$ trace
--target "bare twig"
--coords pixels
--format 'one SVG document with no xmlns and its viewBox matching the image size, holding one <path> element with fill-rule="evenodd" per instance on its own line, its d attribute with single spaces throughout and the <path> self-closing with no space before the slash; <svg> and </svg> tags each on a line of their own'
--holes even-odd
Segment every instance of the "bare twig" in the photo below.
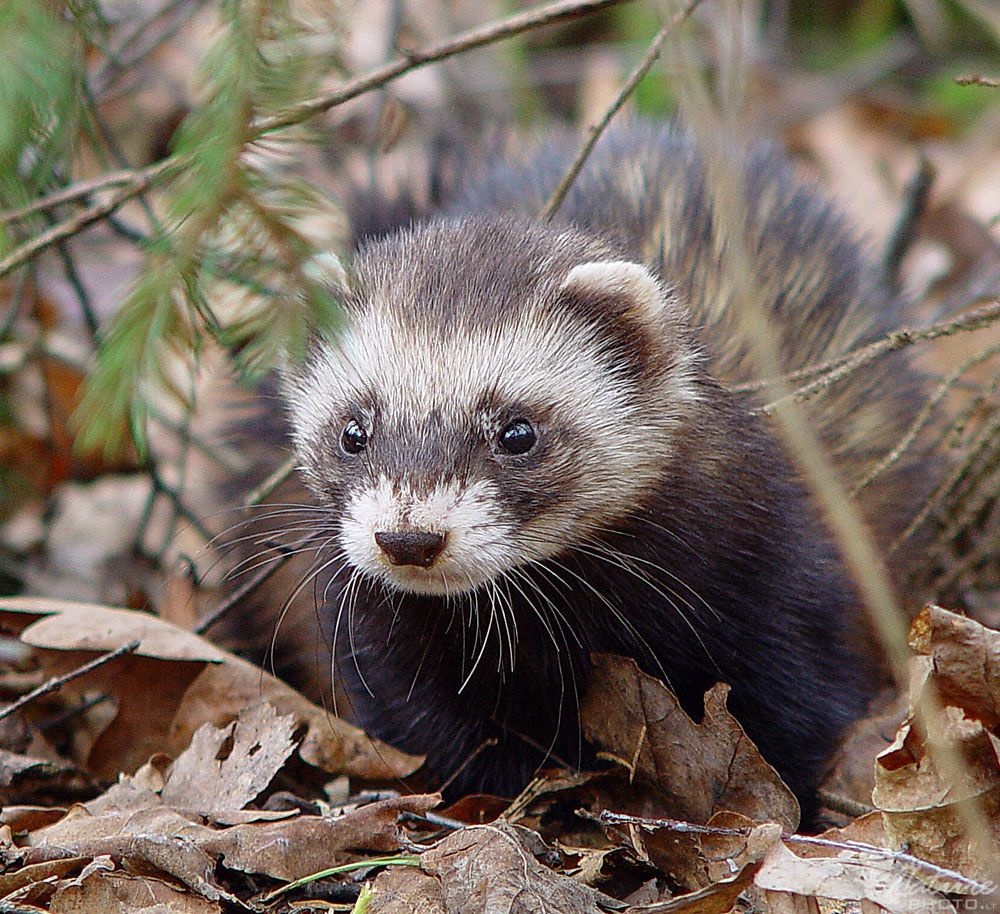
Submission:
<svg viewBox="0 0 1000 914">
<path fill-rule="evenodd" d="M 669 35 L 685 21 L 699 4 L 701 0 L 690 0 L 656 34 L 639 64 L 635 67 L 599 120 L 588 128 L 587 136 L 572 163 L 549 198 L 539 215 L 540 219 L 547 221 L 553 218 L 597 142 L 613 118 L 659 58 L 664 44 Z"/>
<path fill-rule="evenodd" d="M 140 640 L 134 640 L 79 667 L 62 675 L 51 678 L 0 711 L 0 720 L 4 719 L 41 697 L 59 690 L 66 684 L 87 674 L 103 665 L 137 650 L 140 644 Z"/>
<path fill-rule="evenodd" d="M 801 377 L 820 375 L 817 379 L 761 407 L 760 412 L 770 414 L 788 401 L 804 402 L 848 375 L 887 354 L 917 343 L 927 342 L 957 333 L 983 329 L 1000 322 L 1000 300 L 995 300 L 989 304 L 976 308 L 957 318 L 916 330 L 904 328 L 891 332 L 880 340 L 816 366 L 804 368 L 783 377 L 736 387 L 735 390 L 751 390 L 777 383 L 797 380 Z"/>
<path fill-rule="evenodd" d="M 405 51 L 403 56 L 368 73 L 347 82 L 340 87 L 271 117 L 259 119 L 254 125 L 258 136 L 301 123 L 310 118 L 381 86 L 412 70 L 457 54 L 500 41 L 539 27 L 586 16 L 628 0 L 559 0 L 465 32 L 430 47 Z"/>
<path fill-rule="evenodd" d="M 828 374 L 851 363 L 851 370 L 861 367 L 883 354 L 904 348 L 909 345 L 931 341 L 958 333 L 979 330 L 1000 322 L 1000 299 L 995 299 L 989 303 L 970 310 L 958 317 L 914 330 L 904 328 L 891 332 L 881 339 L 828 360 L 773 377 L 732 386 L 730 390 L 737 392 L 753 392 Z M 807 388 L 800 388 L 795 394 L 802 393 Z M 853 364 L 856 359 L 864 359 L 857 364 Z M 874 352 L 872 358 L 867 357 Z"/>
<path fill-rule="evenodd" d="M 863 803 L 847 796 L 819 789 L 817 796 L 822 806 L 832 811 L 841 813 L 852 818 L 856 818 L 876 811 L 875 807 L 869 804 Z"/>
<path fill-rule="evenodd" d="M 981 352 L 964 361 L 942 379 L 897 445 L 852 488 L 852 494 L 856 495 L 876 478 L 894 465 L 911 446 L 931 420 L 935 412 L 948 393 L 953 390 L 962 376 L 980 364 L 1000 355 L 1000 343 L 986 348 Z"/>
<path fill-rule="evenodd" d="M 953 559 L 947 563 L 947 567 L 930 585 L 931 592 L 937 594 L 954 585 L 965 574 L 985 562 L 995 561 L 999 545 L 995 537 L 984 537 L 981 541 L 972 546 L 966 547 L 961 558 Z M 996 508 L 994 508 L 994 523 L 996 523 Z"/>
<path fill-rule="evenodd" d="M 943 881 L 963 892 L 982 895 L 993 895 L 995 887 L 903 852 L 855 841 L 837 841 L 818 837 L 782 832 L 780 838 L 785 843 L 829 848 L 835 850 L 859 852 L 875 857 L 894 861 L 937 880 Z M 604 809 L 598 817 L 602 823 L 610 825 L 634 825 L 649 829 L 668 829 L 677 833 L 719 836 L 750 837 L 752 828 L 722 827 L 703 825 L 667 818 L 649 818 L 616 813 Z"/>
<path fill-rule="evenodd" d="M 100 191 L 127 184 L 134 184 L 143 170 L 124 170 L 112 173 L 90 180 L 77 182 L 47 195 L 21 207 L 0 213 L 0 223 L 7 224 L 20 220 L 41 211 L 54 208 L 89 196 Z"/>
<path fill-rule="evenodd" d="M 959 85 L 966 86 L 980 86 L 992 88 L 1000 88 L 1000 79 L 972 74 L 960 76 L 955 78 L 955 82 Z"/>
<path fill-rule="evenodd" d="M 272 576 L 304 547 L 326 535 L 324 531 L 316 531 L 290 544 L 275 544 L 272 548 L 279 553 L 218 604 L 211 614 L 202 619 L 193 630 L 195 634 L 203 635 Z"/>
<path fill-rule="evenodd" d="M 419 67 L 550 24 L 585 16 L 629 0 L 558 0 L 551 3 L 466 32 L 430 47 L 408 51 L 403 57 L 347 82 L 337 89 L 291 108 L 275 116 L 259 119 L 252 124 L 251 137 L 255 140 L 275 131 L 302 123 L 312 117 L 386 84 Z M 120 173 L 81 185 L 74 185 L 33 204 L 6 216 L 5 221 L 64 202 L 84 197 L 102 187 L 125 185 L 103 202 L 94 204 L 21 245 L 0 261 L 0 278 L 53 244 L 70 237 L 104 218 L 182 165 L 182 159 L 175 155 L 152 166 L 130 173 Z"/>
<path fill-rule="evenodd" d="M 36 236 L 16 248 L 6 257 L 0 260 L 0 278 L 25 263 L 45 249 L 74 235 L 111 214 L 129 200 L 145 191 L 153 184 L 181 163 L 175 158 L 171 158 L 144 169 L 133 172 L 122 187 L 113 193 L 105 200 L 93 204 Z M 122 183 L 117 176 L 112 185 Z M 73 199 L 81 195 L 74 190 Z"/>
<path fill-rule="evenodd" d="M 135 65 L 152 54 L 155 50 L 171 39 L 204 4 L 204 0 L 171 0 L 140 21 L 120 40 L 115 48 L 105 49 L 107 60 L 92 82 L 103 96 L 120 74 L 130 71 Z M 155 25 L 165 23 L 156 34 L 149 35 Z"/>
<path fill-rule="evenodd" d="M 968 475 L 971 466 L 995 445 L 996 437 L 1000 432 L 1000 417 L 996 417 L 982 428 L 970 446 L 966 456 L 938 486 L 909 525 L 890 546 L 888 552 L 892 554 L 921 527 L 926 520 L 944 503 L 949 493 Z"/>
</svg>

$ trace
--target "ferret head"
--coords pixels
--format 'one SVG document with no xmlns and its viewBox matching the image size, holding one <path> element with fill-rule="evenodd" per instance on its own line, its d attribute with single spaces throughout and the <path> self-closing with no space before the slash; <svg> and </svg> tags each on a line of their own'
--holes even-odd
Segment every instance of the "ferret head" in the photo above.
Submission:
<svg viewBox="0 0 1000 914">
<path fill-rule="evenodd" d="M 519 567 L 551 557 L 620 522 L 642 502 L 643 492 L 660 480 L 676 449 L 677 431 L 696 400 L 695 349 L 683 331 L 683 313 L 670 291 L 643 266 L 617 258 L 613 251 L 575 231 L 507 219 L 431 223 L 362 248 L 340 292 L 345 308 L 345 325 L 335 342 L 317 342 L 305 366 L 284 378 L 295 442 L 305 479 L 317 498 L 338 516 L 339 543 L 348 561 L 361 571 L 400 591 L 447 595 L 468 592 Z"/>
</svg>

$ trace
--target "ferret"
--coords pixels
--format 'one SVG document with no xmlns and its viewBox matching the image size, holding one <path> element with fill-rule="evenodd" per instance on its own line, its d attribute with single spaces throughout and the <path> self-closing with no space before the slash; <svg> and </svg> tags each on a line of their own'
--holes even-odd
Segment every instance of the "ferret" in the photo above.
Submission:
<svg viewBox="0 0 1000 914">
<path fill-rule="evenodd" d="M 572 158 L 573 144 L 553 142 L 531 156 L 472 169 L 434 208 L 379 221 L 377 205 L 365 210 L 351 262 L 327 271 L 344 318 L 335 340 L 314 339 L 307 359 L 280 379 L 288 435 L 313 504 L 297 523 L 318 533 L 318 626 L 292 652 L 308 653 L 325 638 L 352 714 L 370 734 L 427 759 L 427 769 L 455 794 L 476 790 L 511 796 L 547 761 L 579 766 L 591 758 L 580 736 L 578 706 L 593 651 L 624 655 L 667 684 L 691 714 L 701 715 L 703 693 L 718 680 L 731 684 L 729 707 L 811 816 L 829 757 L 846 726 L 865 712 L 874 680 L 858 598 L 836 543 L 757 397 L 733 389 L 754 376 L 734 318 L 739 292 L 713 242 L 713 211 L 697 146 L 679 127 L 636 125 L 602 137 L 552 222 L 536 216 Z M 758 145 L 741 161 L 746 222 L 736 228 L 754 263 L 754 293 L 765 305 L 787 371 L 820 362 L 878 338 L 899 323 L 902 306 L 836 211 L 773 150 Z M 839 382 L 810 403 L 810 419 L 847 484 L 862 478 L 910 426 L 922 381 L 903 352 Z M 905 456 L 867 488 L 861 506 L 881 544 L 893 541 L 928 474 L 922 458 Z M 904 579 L 915 556 L 898 550 L 894 572 Z"/>
</svg>

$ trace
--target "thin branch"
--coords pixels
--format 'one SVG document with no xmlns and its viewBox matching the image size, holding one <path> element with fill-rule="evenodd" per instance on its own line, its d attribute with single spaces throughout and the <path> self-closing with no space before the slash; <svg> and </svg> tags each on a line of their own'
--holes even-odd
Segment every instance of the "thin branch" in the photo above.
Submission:
<svg viewBox="0 0 1000 914">
<path fill-rule="evenodd" d="M 274 131 L 299 124 L 319 114 L 390 82 L 411 71 L 454 55 L 508 38 L 539 27 L 589 15 L 630 0 L 559 0 L 553 3 L 466 32 L 430 47 L 408 51 L 403 57 L 347 82 L 337 89 L 291 108 L 275 116 L 258 119 L 252 124 L 251 139 L 258 139 Z M 33 204 L 30 212 L 83 197 L 102 187 L 125 185 L 105 202 L 95 204 L 20 246 L 0 262 L 0 278 L 52 245 L 74 235 L 111 214 L 130 199 L 140 194 L 183 163 L 176 154 L 158 163 L 133 173 L 119 173 L 81 185 L 74 185 Z M 22 218 L 30 211 L 22 208 L 3 218 Z"/>
<path fill-rule="evenodd" d="M 946 563 L 948 567 L 931 583 L 931 592 L 937 594 L 952 586 L 965 574 L 985 562 L 995 562 L 999 544 L 996 537 L 986 536 L 972 546 L 965 547 L 963 556 L 957 559 L 952 558 Z M 996 520 L 997 509 L 994 507 L 994 520 Z"/>
<path fill-rule="evenodd" d="M 91 180 L 77 182 L 62 188 L 21 207 L 0 213 L 0 223 L 6 224 L 23 219 L 40 211 L 50 209 L 88 197 L 95 193 L 122 185 L 133 185 L 145 173 L 158 166 L 151 166 L 145 169 L 117 171 Z M 165 160 L 157 165 L 164 164 Z"/>
<path fill-rule="evenodd" d="M 941 880 L 966 893 L 992 896 L 996 887 L 976 880 L 904 852 L 850 840 L 840 841 L 811 836 L 782 832 L 780 838 L 784 843 L 812 846 L 863 853 L 883 859 L 895 861 L 937 880 Z M 752 828 L 722 827 L 703 825 L 667 818 L 649 818 L 616 813 L 604 809 L 598 817 L 602 823 L 610 825 L 635 825 L 649 829 L 668 829 L 677 833 L 719 836 L 750 837 Z"/>
<path fill-rule="evenodd" d="M 140 645 L 140 640 L 134 640 L 81 666 L 62 675 L 51 678 L 41 685 L 21 697 L 10 705 L 0 711 L 0 720 L 4 719 L 41 697 L 47 694 L 57 691 L 68 683 L 83 676 L 97 668 L 127 654 L 134 652 Z"/>
<path fill-rule="evenodd" d="M 47 248 L 76 234 L 112 213 L 129 200 L 145 191 L 168 172 L 178 166 L 179 160 L 174 157 L 134 172 L 123 187 L 110 195 L 108 199 L 91 205 L 22 244 L 0 261 L 0 277 L 6 275 Z"/>
<path fill-rule="evenodd" d="M 415 69 L 467 51 L 503 40 L 533 29 L 589 15 L 630 0 L 558 0 L 553 2 L 471 30 L 426 48 L 405 51 L 403 56 L 368 73 L 348 81 L 341 86 L 271 117 L 259 119 L 254 125 L 259 136 L 300 123 L 367 92 L 380 87 Z"/>
<path fill-rule="evenodd" d="M 1000 342 L 965 360 L 946 376 L 940 382 L 896 446 L 852 488 L 852 495 L 856 495 L 876 478 L 894 465 L 910 447 L 930 422 L 935 412 L 948 393 L 954 389 L 962 376 L 980 364 L 1000 355 Z"/>
<path fill-rule="evenodd" d="M 759 412 L 770 414 L 783 404 L 791 400 L 802 401 L 810 399 L 819 392 L 882 356 L 914 344 L 931 341 L 958 333 L 984 329 L 1000 322 L 1000 299 L 995 299 L 991 303 L 974 309 L 954 319 L 918 329 L 901 328 L 872 343 L 818 365 L 806 367 L 777 378 L 735 386 L 734 391 L 753 391 L 778 383 L 783 383 L 817 375 L 821 377 L 762 407 Z"/>
<path fill-rule="evenodd" d="M 303 547 L 325 535 L 325 533 L 314 532 L 290 544 L 280 544 L 272 547 L 279 553 L 274 559 L 269 561 L 258 571 L 217 605 L 211 614 L 202 619 L 193 630 L 194 634 L 203 635 L 272 576 L 292 558 L 300 552 Z"/>
<path fill-rule="evenodd" d="M 973 74 L 955 77 L 955 83 L 962 86 L 980 86 L 992 88 L 1000 88 L 1000 79 Z"/>
<path fill-rule="evenodd" d="M 773 386 L 804 380 L 826 374 L 867 353 L 871 350 L 877 350 L 876 357 L 884 351 L 894 351 L 908 345 L 931 341 L 960 332 L 973 331 L 988 327 L 1000 321 L 1000 299 L 995 299 L 988 304 L 972 309 L 958 317 L 915 330 L 903 328 L 887 334 L 882 339 L 822 362 L 813 364 L 775 377 L 735 385 L 729 388 L 732 392 L 755 392 Z"/>
<path fill-rule="evenodd" d="M 610 122 L 659 58 L 664 44 L 669 35 L 685 21 L 702 0 L 690 0 L 659 31 L 653 39 L 640 63 L 635 67 L 599 120 L 589 128 L 586 138 L 572 163 L 549 198 L 539 215 L 540 220 L 550 221 L 555 215 L 594 147 Z"/>
<path fill-rule="evenodd" d="M 996 437 L 1000 432 L 1000 416 L 996 416 L 983 427 L 970 445 L 964 460 L 955 467 L 949 475 L 945 477 L 908 526 L 889 547 L 888 554 L 892 555 L 905 542 L 937 511 L 963 479 L 967 477 L 972 466 L 995 445 Z"/>
<path fill-rule="evenodd" d="M 203 0 L 171 0 L 140 22 L 112 49 L 105 49 L 106 62 L 93 79 L 102 97 L 121 74 L 128 71 L 172 38 L 204 4 Z M 149 39 L 148 34 L 161 19 L 165 22 L 164 26 Z M 145 40 L 140 44 L 140 38 Z"/>
</svg>

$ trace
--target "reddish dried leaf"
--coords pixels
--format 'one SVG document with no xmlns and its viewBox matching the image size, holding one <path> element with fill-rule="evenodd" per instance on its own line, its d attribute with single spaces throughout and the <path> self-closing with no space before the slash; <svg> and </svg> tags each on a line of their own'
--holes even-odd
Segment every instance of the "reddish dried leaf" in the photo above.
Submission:
<svg viewBox="0 0 1000 914">
<path fill-rule="evenodd" d="M 503 814 L 510 804 L 506 801 L 490 795 L 480 794 L 470 794 L 463 797 L 442 811 L 442 815 L 450 819 L 456 820 L 468 825 L 484 824 L 493 821 Z"/>
<path fill-rule="evenodd" d="M 990 728 L 998 719 L 1000 688 L 1000 635 L 968 619 L 935 607 L 927 607 L 913 623 L 909 640 L 920 655 L 911 659 L 910 706 L 917 707 L 924 689 L 935 688 L 945 705 L 933 720 L 921 720 L 919 728 L 911 718 L 902 725 L 893 744 L 878 756 L 873 801 L 882 812 L 888 839 L 895 846 L 907 845 L 914 855 L 976 879 L 997 880 L 1000 843 L 1000 737 Z M 973 802 L 985 826 L 985 834 L 970 835 L 969 820 L 962 803 Z M 960 770 L 941 769 L 943 747 L 961 759 Z"/>
<path fill-rule="evenodd" d="M 757 822 L 776 822 L 793 832 L 799 821 L 799 809 L 796 800 L 726 708 L 727 685 L 718 684 L 706 693 L 703 722 L 695 724 L 662 682 L 642 672 L 632 660 L 605 655 L 597 655 L 580 716 L 585 735 L 631 768 L 636 779 L 655 788 L 662 797 L 663 815 L 704 824 L 714 813 L 724 810 L 739 813 Z"/>
<path fill-rule="evenodd" d="M 227 724 L 245 708 L 266 701 L 281 715 L 293 715 L 296 727 L 306 727 L 298 752 L 304 761 L 326 771 L 375 780 L 393 780 L 411 775 L 423 761 L 370 738 L 359 729 L 313 705 L 292 689 L 251 664 L 227 654 L 201 638 L 148 614 L 95 605 L 37 598 L 0 598 L 0 617 L 15 630 L 23 629 L 21 639 L 37 648 L 48 673 L 67 672 L 102 652 L 113 650 L 133 640 L 141 641 L 138 650 L 73 682 L 68 688 L 79 691 L 89 689 L 110 692 L 119 700 L 118 714 L 89 751 L 88 764 L 109 778 L 121 771 L 134 771 L 156 752 L 181 753 L 202 723 Z"/>
<path fill-rule="evenodd" d="M 655 910 L 664 914 L 727 914 L 733 910 L 739 898 L 753 883 L 753 877 L 757 865 L 752 865 L 726 878 L 691 892 L 671 897 L 668 901 L 657 903 Z"/>
<path fill-rule="evenodd" d="M 944 702 L 962 708 L 966 715 L 981 720 L 987 728 L 996 729 L 1000 723 L 1000 632 L 989 629 L 973 620 L 930 604 L 913 620 L 909 638 L 910 646 L 916 651 L 933 659 L 934 677 Z"/>
<path fill-rule="evenodd" d="M 506 914 L 535 914 L 541 910 L 551 914 L 597 914 L 618 906 L 613 900 L 570 878 L 557 874 L 536 859 L 546 848 L 534 832 L 502 821 L 491 825 L 473 826 L 452 834 L 421 856 L 420 868 L 396 868 L 379 875 L 373 885 L 373 894 L 368 911 L 372 914 L 400 914 L 418 911 L 439 914 L 471 914 L 502 911 Z"/>
</svg>

